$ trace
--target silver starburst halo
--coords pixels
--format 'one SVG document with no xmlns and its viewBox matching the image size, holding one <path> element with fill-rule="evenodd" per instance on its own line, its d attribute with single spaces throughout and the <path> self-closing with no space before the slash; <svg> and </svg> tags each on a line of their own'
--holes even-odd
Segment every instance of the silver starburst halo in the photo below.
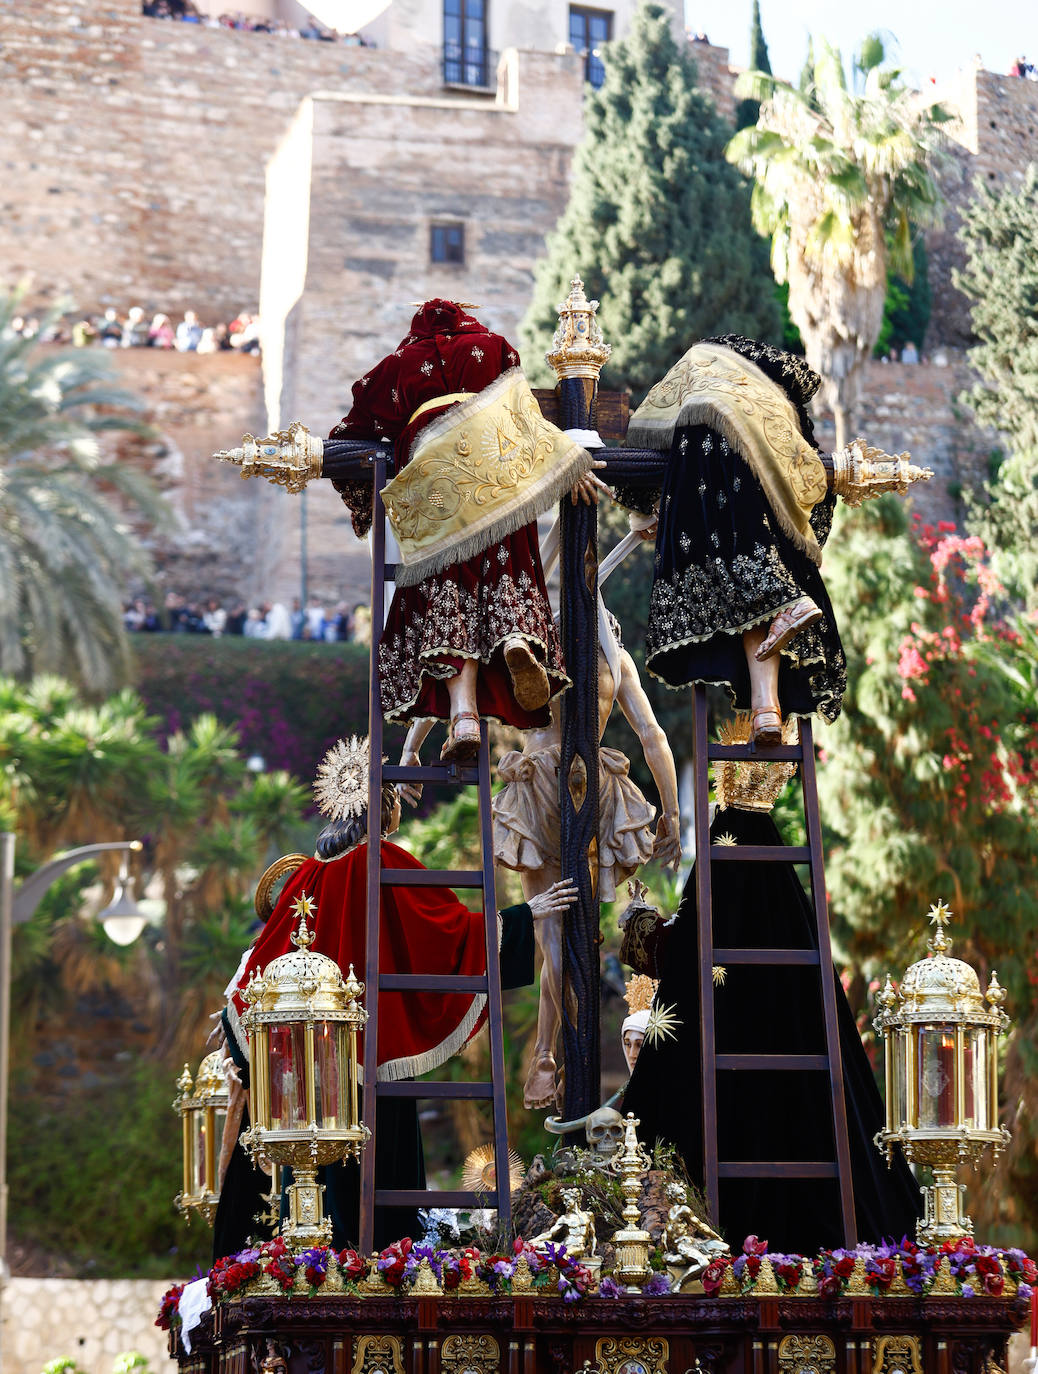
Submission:
<svg viewBox="0 0 1038 1374">
<path fill-rule="evenodd" d="M 328 751 L 318 768 L 313 790 L 320 812 L 331 820 L 343 820 L 363 814 L 368 802 L 370 762 L 368 738 L 354 735 L 348 741 L 340 739 Z"/>
</svg>

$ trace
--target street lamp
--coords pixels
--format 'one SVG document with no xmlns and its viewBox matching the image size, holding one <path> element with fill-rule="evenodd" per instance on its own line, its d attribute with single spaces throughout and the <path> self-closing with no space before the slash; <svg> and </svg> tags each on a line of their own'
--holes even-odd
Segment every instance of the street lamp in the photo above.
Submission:
<svg viewBox="0 0 1038 1374">
<path fill-rule="evenodd" d="M 30 920 L 49 888 L 67 870 L 86 859 L 105 851 L 138 851 L 143 847 L 139 840 L 102 842 L 78 847 L 50 861 L 32 874 L 15 891 L 14 878 L 15 835 L 0 832 L 0 1288 L 6 1276 L 7 1189 L 6 1152 L 8 1097 L 12 928 Z M 143 930 L 144 919 L 135 902 L 127 869 L 123 864 L 113 903 L 101 914 L 107 933 L 117 943 L 127 944 Z M 131 920 L 135 926 L 133 935 L 127 935 Z"/>
<path fill-rule="evenodd" d="M 139 937 L 148 919 L 138 905 L 133 894 L 132 882 L 125 859 L 121 863 L 112 902 L 97 915 L 109 939 L 119 946 L 127 946 Z M 139 848 L 139 842 L 131 842 Z"/>
</svg>

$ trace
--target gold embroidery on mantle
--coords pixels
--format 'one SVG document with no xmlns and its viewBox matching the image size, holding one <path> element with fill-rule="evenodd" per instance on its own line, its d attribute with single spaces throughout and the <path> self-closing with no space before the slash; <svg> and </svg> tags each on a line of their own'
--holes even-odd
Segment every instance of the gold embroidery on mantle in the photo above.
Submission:
<svg viewBox="0 0 1038 1374">
<path fill-rule="evenodd" d="M 396 583 L 410 586 L 453 564 L 467 560 L 497 540 L 517 530 L 555 503 L 592 464 L 589 454 L 543 417 L 521 369 L 510 369 L 473 398 L 457 404 L 432 421 L 416 437 L 408 465 L 383 488 L 383 500 L 402 553 Z"/>
<path fill-rule="evenodd" d="M 813 508 L 826 494 L 826 474 L 820 457 L 799 431 L 795 409 L 777 384 L 771 381 L 756 365 L 731 350 L 712 344 L 695 344 L 650 391 L 630 421 L 626 444 L 668 449 L 678 426 L 703 423 L 719 432 L 753 470 L 781 527 L 817 564 L 822 554 L 808 520 Z"/>
</svg>

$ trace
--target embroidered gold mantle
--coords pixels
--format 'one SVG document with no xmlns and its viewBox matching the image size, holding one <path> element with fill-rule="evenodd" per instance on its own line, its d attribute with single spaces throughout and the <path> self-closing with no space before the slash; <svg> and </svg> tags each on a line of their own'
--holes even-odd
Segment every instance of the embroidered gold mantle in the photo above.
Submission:
<svg viewBox="0 0 1038 1374">
<path fill-rule="evenodd" d="M 809 522 L 811 510 L 826 494 L 826 474 L 820 458 L 800 432 L 795 411 L 783 391 L 754 364 L 733 351 L 716 345 L 700 343 L 693 346 L 650 391 L 629 423 L 627 445 L 662 449 L 670 447 L 677 426 L 702 423 L 717 431 L 753 470 L 781 527 L 816 564 L 821 562 L 821 551 Z"/>
<path fill-rule="evenodd" d="M 521 369 L 509 370 L 472 398 L 450 407 L 417 435 L 408 464 L 382 491 L 386 510 L 402 552 L 396 580 L 399 585 L 412 585 L 449 566 L 472 557 L 495 541 L 523 527 L 557 501 L 593 464 L 589 454 L 543 417 Z"/>
</svg>

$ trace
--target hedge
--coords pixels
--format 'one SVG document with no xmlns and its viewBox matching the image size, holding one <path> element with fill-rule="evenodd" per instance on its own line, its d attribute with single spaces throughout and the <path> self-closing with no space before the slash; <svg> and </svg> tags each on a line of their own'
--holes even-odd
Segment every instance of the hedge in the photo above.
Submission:
<svg viewBox="0 0 1038 1374">
<path fill-rule="evenodd" d="M 162 738 L 187 726 L 197 715 L 212 711 L 222 722 L 238 726 L 243 753 L 262 756 L 267 769 L 285 769 L 304 781 L 311 780 L 325 751 L 342 735 L 367 733 L 369 660 L 367 647 L 353 643 L 271 642 L 247 638 L 165 633 L 135 635 L 133 641 L 138 667 L 137 687 L 149 713 L 159 718 Z M 395 730 L 389 739 L 399 747 Z"/>
</svg>

